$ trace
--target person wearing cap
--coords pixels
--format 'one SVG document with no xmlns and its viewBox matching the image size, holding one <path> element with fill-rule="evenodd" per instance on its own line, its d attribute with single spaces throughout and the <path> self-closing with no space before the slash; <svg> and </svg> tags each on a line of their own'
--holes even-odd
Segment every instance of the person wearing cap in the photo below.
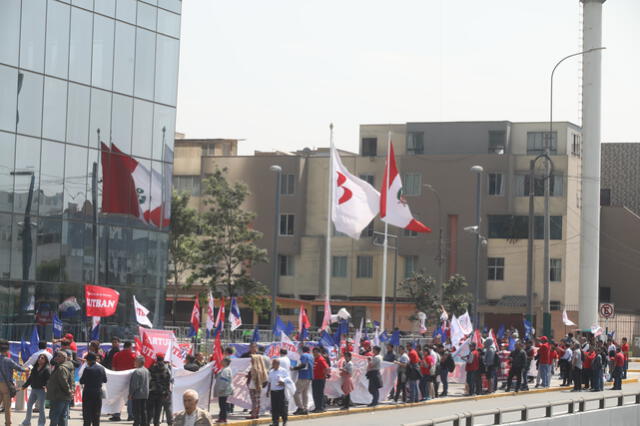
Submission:
<svg viewBox="0 0 640 426">
<path fill-rule="evenodd" d="M 74 342 L 74 337 L 71 333 L 67 333 L 66 335 L 65 333 L 64 339 L 69 341 L 70 343 L 70 348 L 73 352 L 77 353 L 77 345 L 75 341 Z"/>
<path fill-rule="evenodd" d="M 551 349 L 550 345 L 546 336 L 542 336 L 539 340 L 538 350 L 539 364 L 542 386 L 547 389 L 550 385 L 551 373 L 551 368 L 553 360 L 551 354 Z"/>
<path fill-rule="evenodd" d="M 80 379 L 80 383 L 83 387 L 82 398 L 82 406 L 83 426 L 99 426 L 100 422 L 100 417 L 102 405 L 102 385 L 108 381 L 104 367 L 97 363 L 97 355 L 93 352 L 88 352 L 85 357 L 87 364 Z"/>
<path fill-rule="evenodd" d="M 67 352 L 63 350 L 59 350 L 54 357 L 56 367 L 52 372 L 46 386 L 46 400 L 50 400 L 50 410 L 49 414 L 50 420 L 50 426 L 67 426 L 67 422 L 70 406 L 72 401 L 75 388 L 74 373 L 74 367 L 72 363 L 68 358 Z"/>
<path fill-rule="evenodd" d="M 148 408 L 148 415 L 149 421 L 153 421 L 153 426 L 159 426 L 160 422 L 161 411 L 164 408 L 168 425 L 171 426 L 173 422 L 172 407 L 172 385 L 174 381 L 172 375 L 171 367 L 165 360 L 165 353 L 156 353 L 156 362 L 150 366 L 149 371 L 150 375 L 149 388 L 149 397 L 147 402 Z"/>
</svg>

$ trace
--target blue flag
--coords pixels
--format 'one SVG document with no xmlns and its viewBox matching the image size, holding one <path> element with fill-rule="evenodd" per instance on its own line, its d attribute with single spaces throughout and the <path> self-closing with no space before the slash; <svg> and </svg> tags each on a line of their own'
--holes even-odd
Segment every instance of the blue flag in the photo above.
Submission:
<svg viewBox="0 0 640 426">
<path fill-rule="evenodd" d="M 194 326 L 190 326 L 190 329 L 188 333 L 187 337 L 192 338 L 190 337 L 195 337 L 197 333 L 196 332 L 194 328 L 192 327 Z"/>
<path fill-rule="evenodd" d="M 61 321 L 56 313 L 54 313 L 53 318 L 53 336 L 58 339 L 62 337 L 63 333 L 63 322 Z"/>
<path fill-rule="evenodd" d="M 525 331 L 525 338 L 527 339 L 531 337 L 532 332 L 532 328 L 533 328 L 530 322 L 525 318 L 523 318 L 523 323 Z"/>
<path fill-rule="evenodd" d="M 24 363 L 28 360 L 31 355 L 30 349 L 24 339 L 24 337 L 23 336 L 21 340 L 20 351 L 20 356 L 21 358 L 23 363 Z"/>
<path fill-rule="evenodd" d="M 339 346 L 341 341 L 342 335 L 347 335 L 348 333 L 348 321 L 346 320 L 340 320 L 336 333 L 334 333 L 333 338 L 334 344 Z"/>
<path fill-rule="evenodd" d="M 330 348 L 334 346 L 334 340 L 332 336 L 328 334 L 326 330 L 323 330 L 321 334 L 320 335 L 319 344 L 324 347 L 326 348 Z"/>
<path fill-rule="evenodd" d="M 253 331 L 253 336 L 252 334 L 251 342 L 254 343 L 258 342 L 260 338 L 260 335 L 259 330 L 257 324 Z"/>
<path fill-rule="evenodd" d="M 288 321 L 285 327 L 285 333 L 287 336 L 291 336 L 295 330 L 295 326 L 293 325 L 291 321 Z"/>
<path fill-rule="evenodd" d="M 40 340 L 38 332 L 37 327 L 38 326 L 34 325 L 32 331 L 30 343 L 30 354 L 32 354 L 38 351 L 39 342 Z"/>
<path fill-rule="evenodd" d="M 276 316 L 276 318 L 272 332 L 273 332 L 274 339 L 280 337 L 280 336 L 282 332 L 286 332 L 287 327 L 286 326 L 282 321 L 279 316 Z"/>
<path fill-rule="evenodd" d="M 399 346 L 400 344 L 400 332 L 401 331 L 397 330 L 393 332 L 389 340 L 389 343 L 395 346 Z"/>
<path fill-rule="evenodd" d="M 508 350 L 511 351 L 515 350 L 516 343 L 516 339 L 512 337 L 509 338 L 509 343 Z"/>
<path fill-rule="evenodd" d="M 308 340 L 309 337 L 307 328 L 303 326 L 300 333 L 299 337 L 299 341 L 303 342 L 304 340 Z"/>
<path fill-rule="evenodd" d="M 91 331 L 91 340 L 100 340 L 100 324 L 98 323 Z"/>
<path fill-rule="evenodd" d="M 383 343 L 387 342 L 389 340 L 389 336 L 387 334 L 386 330 L 381 333 L 380 333 L 378 337 L 380 342 Z"/>
<path fill-rule="evenodd" d="M 502 339 L 504 338 L 505 330 L 505 326 L 503 325 L 501 325 L 498 330 L 496 338 L 497 337 L 498 339 Z"/>
</svg>

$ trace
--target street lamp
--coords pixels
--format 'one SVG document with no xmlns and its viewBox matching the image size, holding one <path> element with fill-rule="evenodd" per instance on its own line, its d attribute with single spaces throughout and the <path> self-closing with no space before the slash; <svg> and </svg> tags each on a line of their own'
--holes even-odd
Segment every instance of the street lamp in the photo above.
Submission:
<svg viewBox="0 0 640 426">
<path fill-rule="evenodd" d="M 553 83 L 555 71 L 561 63 L 570 58 L 605 49 L 605 47 L 596 47 L 569 55 L 564 57 L 557 62 L 552 70 L 550 78 L 550 108 L 549 133 L 545 139 L 544 153 L 546 157 L 545 166 L 544 195 L 544 247 L 543 251 L 544 255 L 544 287 L 543 316 L 543 334 L 549 336 L 551 333 L 550 293 L 550 255 L 549 251 L 550 235 L 550 217 L 549 206 L 551 165 L 550 158 L 550 148 L 553 132 Z"/>
<path fill-rule="evenodd" d="M 271 321 L 272 331 L 275 327 L 277 312 L 276 297 L 278 292 L 279 266 L 278 243 L 280 226 L 279 228 L 280 220 L 280 197 L 281 179 L 282 167 L 278 165 L 273 165 L 269 167 L 271 171 L 276 173 L 275 203 L 273 249 L 272 253 L 273 265 L 273 276 L 271 294 L 272 292 L 272 298 Z"/>
<path fill-rule="evenodd" d="M 444 263 L 443 248 L 443 236 L 442 215 L 441 200 L 440 196 L 438 192 L 433 185 L 429 184 L 425 184 L 424 187 L 433 192 L 436 197 L 438 208 L 438 225 L 439 229 L 438 246 L 438 255 L 436 259 L 439 269 L 439 293 L 440 303 L 442 303 L 442 286 L 444 279 L 444 272 L 443 267 Z"/>
<path fill-rule="evenodd" d="M 480 259 L 481 241 L 482 237 L 480 233 L 481 219 L 481 180 L 483 172 L 483 167 L 479 165 L 473 165 L 470 170 L 476 174 L 476 223 L 475 228 L 476 238 L 475 251 L 476 249 L 475 272 L 475 282 L 474 303 L 473 316 L 476 326 L 478 328 L 480 324 L 479 317 L 480 289 Z"/>
</svg>

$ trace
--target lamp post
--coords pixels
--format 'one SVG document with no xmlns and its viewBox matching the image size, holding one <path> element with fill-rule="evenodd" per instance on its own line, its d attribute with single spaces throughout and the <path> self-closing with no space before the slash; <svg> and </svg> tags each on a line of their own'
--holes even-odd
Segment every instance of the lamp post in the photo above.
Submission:
<svg viewBox="0 0 640 426">
<path fill-rule="evenodd" d="M 480 262 L 481 236 L 481 183 L 483 171 L 483 167 L 479 165 L 475 165 L 471 167 L 471 171 L 476 174 L 476 240 L 475 247 L 476 251 L 475 268 L 475 280 L 474 303 L 473 316 L 476 328 L 480 326 L 479 315 L 480 291 Z"/>
<path fill-rule="evenodd" d="M 443 295 L 442 290 L 442 286 L 444 279 L 444 272 L 443 267 L 444 263 L 443 248 L 443 235 L 442 216 L 441 199 L 439 194 L 435 187 L 430 184 L 425 184 L 424 187 L 433 192 L 436 197 L 438 208 L 438 225 L 439 229 L 438 244 L 438 254 L 436 258 L 437 263 L 439 268 L 439 295 L 440 303 L 442 304 Z"/>
<path fill-rule="evenodd" d="M 35 173 L 31 170 L 24 170 L 22 171 L 14 170 L 9 173 L 13 176 L 30 176 L 30 182 L 24 216 L 23 227 L 21 234 L 22 240 L 22 280 L 24 281 L 21 287 L 20 296 L 21 322 L 26 322 L 26 309 L 29 292 L 29 286 L 26 282 L 29 280 L 30 270 L 33 252 L 32 231 L 31 212 L 35 182 Z"/>
<path fill-rule="evenodd" d="M 274 223 L 273 252 L 272 250 L 273 272 L 272 286 L 271 290 L 272 296 L 271 323 L 272 331 L 275 327 L 277 312 L 276 298 L 278 292 L 279 266 L 278 243 L 280 226 L 279 228 L 280 220 L 280 199 L 281 177 L 282 170 L 281 166 L 273 165 L 269 167 L 271 171 L 276 173 L 275 204 Z"/>
<path fill-rule="evenodd" d="M 551 162 L 549 157 L 553 132 L 553 83 L 555 71 L 561 63 L 570 58 L 605 49 L 605 47 L 596 47 L 572 54 L 564 57 L 557 62 L 552 70 L 550 78 L 550 106 L 549 133 L 545 139 L 544 152 L 547 160 L 545 164 L 544 197 L 544 290 L 543 313 L 543 333 L 547 336 L 551 334 L 550 292 L 550 255 L 549 251 L 550 231 L 550 217 L 549 206 L 550 186 Z"/>
</svg>

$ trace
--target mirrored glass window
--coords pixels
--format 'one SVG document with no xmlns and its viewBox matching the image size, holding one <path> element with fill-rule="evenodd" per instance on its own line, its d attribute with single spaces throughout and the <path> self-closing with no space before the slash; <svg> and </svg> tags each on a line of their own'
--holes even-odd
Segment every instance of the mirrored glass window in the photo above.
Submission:
<svg viewBox="0 0 640 426">
<path fill-rule="evenodd" d="M 0 214 L 0 279 L 10 279 L 11 252 L 12 232 L 12 216 L 9 214 Z"/>
<path fill-rule="evenodd" d="M 132 215 L 130 218 L 130 224 L 134 226 L 144 226 L 146 219 L 150 213 L 153 195 L 151 192 L 151 161 L 149 160 L 137 158 L 140 167 L 141 165 L 147 173 L 143 178 L 135 181 L 136 188 L 140 209 L 145 219 L 133 217 Z"/>
<path fill-rule="evenodd" d="M 26 221 L 24 215 L 14 215 L 12 223 L 11 244 L 11 268 L 10 275 L 12 279 L 29 280 L 35 279 L 36 263 L 36 255 L 38 224 L 33 217 L 27 217 Z"/>
<path fill-rule="evenodd" d="M 153 103 L 135 99 L 134 104 L 133 133 L 133 141 L 135 141 L 132 147 L 132 153 L 135 155 L 150 158 L 152 149 L 152 136 L 153 114 Z"/>
<path fill-rule="evenodd" d="M 167 163 L 155 161 L 152 164 L 152 180 L 151 185 L 152 207 L 155 211 L 151 216 L 151 226 L 158 228 L 165 228 L 169 225 L 172 184 L 171 186 L 172 178 L 171 173 L 172 169 L 172 165 Z"/>
<path fill-rule="evenodd" d="M 148 273 L 147 266 L 147 257 L 149 234 L 148 230 L 133 229 L 131 245 L 129 248 L 129 253 L 131 260 L 132 272 L 129 277 L 128 284 L 136 286 L 147 286 L 147 280 L 146 278 Z"/>
<path fill-rule="evenodd" d="M 18 136 L 15 151 L 15 165 L 14 169 L 16 173 L 14 184 L 15 195 L 14 196 L 14 212 L 23 213 L 26 211 L 30 192 L 32 197 L 30 213 L 34 215 L 38 213 L 38 195 L 40 171 L 40 158 L 41 144 L 40 139 L 22 136 Z M 30 191 L 30 184 L 33 176 L 34 185 Z"/>
<path fill-rule="evenodd" d="M 16 136 L 13 134 L 4 132 L 0 132 L 0 210 L 11 212 L 13 205 L 13 187 L 14 177 L 11 173 L 14 169 L 14 152 Z"/>
<path fill-rule="evenodd" d="M 68 144 L 66 148 L 65 163 L 63 210 L 65 217 L 75 218 L 79 218 L 83 217 L 83 209 L 90 206 L 85 206 L 85 202 L 87 198 L 87 182 L 91 182 L 91 177 L 87 175 L 87 148 L 79 147 Z"/>
<path fill-rule="evenodd" d="M 162 35 L 158 35 L 157 42 L 157 51 L 156 49 L 157 58 L 155 72 L 155 96 L 156 102 L 176 106 L 178 71 L 179 49 L 179 41 Z"/>
<path fill-rule="evenodd" d="M 86 164 L 87 188 L 86 197 L 87 201 L 86 208 L 84 208 L 82 214 L 88 218 L 93 218 L 93 208 L 94 198 L 92 189 L 93 165 L 95 162 L 97 165 L 96 197 L 97 199 L 96 203 L 99 211 L 101 207 L 102 193 L 102 175 L 101 152 L 97 150 L 90 150 L 88 152 L 88 159 Z"/>
<path fill-rule="evenodd" d="M 91 89 L 91 113 L 89 137 L 90 142 L 90 146 L 98 148 L 100 141 L 105 141 L 108 143 L 111 132 L 111 93 L 97 89 Z M 98 129 L 100 140 L 98 140 Z"/>
<path fill-rule="evenodd" d="M 99 0 L 95 2 L 95 12 L 97 12 L 114 18 L 115 12 L 115 4 L 116 4 L 115 0 Z"/>
<path fill-rule="evenodd" d="M 122 151 L 130 154 L 131 150 L 132 114 L 132 109 L 133 103 L 131 98 L 115 94 L 113 95 L 112 114 L 112 142 Z"/>
<path fill-rule="evenodd" d="M 39 137 L 41 133 L 43 90 L 43 76 L 25 71 L 18 71 L 18 107 L 17 126 L 18 132 Z"/>
<path fill-rule="evenodd" d="M 90 96 L 90 90 L 88 87 L 69 82 L 68 92 L 67 125 L 67 141 L 73 143 L 81 145 L 87 145 L 87 141 L 89 130 Z"/>
<path fill-rule="evenodd" d="M 155 33 L 137 28 L 136 45 L 135 76 L 135 96 L 149 100 L 153 100 L 155 62 Z"/>
<path fill-rule="evenodd" d="M 22 11 L 20 45 L 20 67 L 38 72 L 43 72 L 44 66 L 45 29 L 46 15 L 46 0 L 31 0 L 22 2 Z"/>
<path fill-rule="evenodd" d="M 173 150 L 175 130 L 175 108 L 168 107 L 163 105 L 155 104 L 154 109 L 153 140 L 153 158 L 158 160 L 165 158 L 166 162 L 166 150 Z"/>
<path fill-rule="evenodd" d="M 67 82 L 62 80 L 46 77 L 45 78 L 43 112 L 43 137 L 60 141 L 65 141 L 66 125 L 67 99 Z"/>
<path fill-rule="evenodd" d="M 86 11 L 76 8 L 72 8 L 71 17 L 70 50 L 69 52 L 70 58 L 69 79 L 83 83 L 89 84 L 91 75 L 91 54 L 92 44 L 93 24 L 92 14 Z"/>
<path fill-rule="evenodd" d="M 72 0 L 72 4 L 76 6 L 84 8 L 89 10 L 93 10 L 94 4 L 94 0 Z M 101 1 L 103 0 L 99 0 L 97 1 Z"/>
<path fill-rule="evenodd" d="M 157 31 L 174 37 L 179 38 L 180 34 L 180 15 L 175 14 L 159 8 L 158 13 L 158 27 Z"/>
<path fill-rule="evenodd" d="M 135 27 L 121 22 L 116 22 L 115 37 L 114 68 L 113 90 L 124 94 L 133 95 L 134 66 L 135 54 Z"/>
<path fill-rule="evenodd" d="M 146 28 L 155 32 L 157 20 L 157 8 L 152 6 L 145 3 L 140 2 L 138 3 L 137 24 L 138 26 Z"/>
<path fill-rule="evenodd" d="M 114 42 L 114 20 L 97 15 L 95 15 L 94 20 L 93 49 L 92 76 L 93 85 L 99 87 L 110 90 L 112 86 L 113 60 Z"/>
<path fill-rule="evenodd" d="M 17 99 L 18 73 L 17 69 L 8 67 L 0 64 L 0 130 L 15 131 L 16 127 L 17 113 Z"/>
<path fill-rule="evenodd" d="M 116 19 L 124 21 L 132 24 L 136 24 L 136 0 L 117 0 L 116 9 Z"/>
<path fill-rule="evenodd" d="M 62 213 L 63 199 L 63 184 L 65 157 L 65 144 L 44 140 L 42 143 L 42 158 L 46 159 L 41 164 L 39 204 L 40 216 L 60 216 Z"/>
<path fill-rule="evenodd" d="M 20 30 L 21 0 L 3 0 L 2 3 L 3 8 L 0 17 L 0 40 L 3 40 L 0 44 L 0 63 L 4 63 L 9 65 L 18 66 L 19 37 Z"/>
<path fill-rule="evenodd" d="M 182 1 L 180 0 L 158 0 L 158 6 L 162 8 L 167 9 L 174 12 L 179 13 L 181 12 L 181 5 Z"/>
<path fill-rule="evenodd" d="M 52 282 L 56 282 L 60 281 L 60 274 L 62 265 L 61 258 L 62 224 L 61 220 L 50 218 L 39 218 L 37 229 L 36 270 L 36 279 L 41 281 Z"/>
<path fill-rule="evenodd" d="M 54 0 L 49 0 L 47 12 L 45 71 L 47 74 L 66 79 L 67 75 L 69 58 L 69 36 L 70 6 L 66 5 Z"/>
<path fill-rule="evenodd" d="M 62 233 L 61 256 L 63 258 L 62 267 L 62 280 L 69 282 L 82 283 L 93 282 L 93 255 L 94 251 L 92 241 L 92 225 L 87 223 L 72 221 L 63 221 L 62 226 Z"/>
</svg>

